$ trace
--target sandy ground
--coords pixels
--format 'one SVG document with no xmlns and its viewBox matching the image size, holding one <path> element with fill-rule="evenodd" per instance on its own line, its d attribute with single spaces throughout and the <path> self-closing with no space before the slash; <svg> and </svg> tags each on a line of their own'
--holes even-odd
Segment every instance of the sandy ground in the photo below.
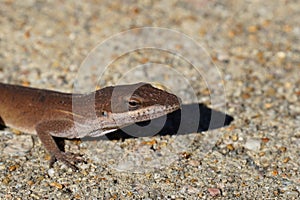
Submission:
<svg viewBox="0 0 300 200">
<path fill-rule="evenodd" d="M 61 163 L 55 163 L 54 168 L 48 169 L 49 156 L 37 137 L 6 128 L 0 131 L 0 199 L 274 199 L 300 199 L 300 193 L 300 77 L 300 4 L 297 0 L 274 1 L 207 1 L 203 0 L 177 1 L 144 1 L 137 3 L 133 1 L 55 1 L 7 1 L 1 1 L 0 12 L 0 82 L 50 89 L 66 92 L 89 90 L 102 86 L 142 81 L 160 83 L 182 98 L 184 105 L 203 103 L 210 108 L 226 113 L 234 118 L 230 125 L 207 131 L 202 127 L 210 125 L 209 121 L 202 121 L 201 127 L 181 135 L 172 133 L 173 122 L 164 134 L 155 135 L 158 130 L 147 129 L 148 136 L 118 140 L 105 137 L 95 141 L 67 142 L 67 150 L 83 154 L 87 162 L 79 165 L 79 172 L 73 172 Z M 191 123 L 197 116 L 187 115 L 183 118 L 186 125 L 192 127 Z M 126 30 L 144 27 L 158 27 L 153 29 Z M 201 112 L 201 120 L 206 119 L 208 114 Z"/>
</svg>

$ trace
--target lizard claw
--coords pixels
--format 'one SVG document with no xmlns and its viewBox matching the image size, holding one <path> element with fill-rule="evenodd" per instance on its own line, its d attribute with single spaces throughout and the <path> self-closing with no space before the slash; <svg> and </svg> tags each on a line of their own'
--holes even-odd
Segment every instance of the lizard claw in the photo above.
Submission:
<svg viewBox="0 0 300 200">
<path fill-rule="evenodd" d="M 56 161 L 60 161 L 62 162 L 73 170 L 75 171 L 79 170 L 78 169 L 75 164 L 82 162 L 84 162 L 84 160 L 80 157 L 83 156 L 79 154 L 75 154 L 67 152 L 60 152 L 53 155 L 51 155 L 51 157 L 49 165 L 50 168 L 54 166 L 53 165 Z"/>
</svg>

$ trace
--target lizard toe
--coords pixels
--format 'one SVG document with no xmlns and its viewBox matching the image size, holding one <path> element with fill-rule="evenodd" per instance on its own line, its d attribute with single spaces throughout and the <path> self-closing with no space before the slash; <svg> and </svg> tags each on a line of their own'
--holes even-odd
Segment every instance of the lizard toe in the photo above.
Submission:
<svg viewBox="0 0 300 200">
<path fill-rule="evenodd" d="M 60 161 L 62 162 L 69 167 L 75 171 L 79 170 L 78 169 L 78 168 L 75 164 L 82 162 L 84 162 L 84 158 L 83 160 L 80 154 L 75 154 L 67 152 L 60 152 L 53 155 L 51 156 L 50 163 L 50 167 L 53 167 L 53 165 L 56 161 Z"/>
</svg>

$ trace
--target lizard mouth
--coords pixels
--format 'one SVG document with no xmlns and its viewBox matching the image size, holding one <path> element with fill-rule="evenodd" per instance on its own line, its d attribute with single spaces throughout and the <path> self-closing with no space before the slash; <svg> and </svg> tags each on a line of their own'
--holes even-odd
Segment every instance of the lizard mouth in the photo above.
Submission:
<svg viewBox="0 0 300 200">
<path fill-rule="evenodd" d="M 126 117 L 124 117 L 125 113 L 116 113 L 111 115 L 113 115 L 112 117 L 117 125 L 121 125 L 119 126 L 122 127 L 125 125 L 129 125 L 137 122 L 141 122 L 151 120 L 166 115 L 179 109 L 180 109 L 180 104 L 176 105 L 168 106 L 159 105 L 155 105 L 148 107 L 147 108 L 138 110 L 130 111 L 126 113 Z"/>
<path fill-rule="evenodd" d="M 156 105 L 150 106 L 144 109 L 131 111 L 124 113 L 113 113 L 110 115 L 112 120 L 108 127 L 106 123 L 106 128 L 99 134 L 96 130 L 93 136 L 91 132 L 89 136 L 93 137 L 97 137 L 116 130 L 138 122 L 141 122 L 150 120 L 161 117 L 168 114 L 173 112 L 179 109 L 181 104 L 177 104 L 170 106 Z"/>
</svg>

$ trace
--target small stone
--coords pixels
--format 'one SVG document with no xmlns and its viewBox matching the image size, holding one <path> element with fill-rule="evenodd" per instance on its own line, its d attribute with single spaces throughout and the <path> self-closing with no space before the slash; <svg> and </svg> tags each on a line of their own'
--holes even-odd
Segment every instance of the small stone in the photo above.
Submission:
<svg viewBox="0 0 300 200">
<path fill-rule="evenodd" d="M 70 41 L 71 40 L 75 40 L 76 38 L 76 34 L 74 33 L 70 33 L 69 36 Z"/>
<path fill-rule="evenodd" d="M 199 192 L 199 189 L 195 187 L 189 186 L 188 185 L 187 190 L 188 194 L 195 194 Z"/>
<path fill-rule="evenodd" d="M 278 175 L 278 171 L 277 170 L 273 170 L 272 173 L 273 176 L 277 176 Z"/>
<path fill-rule="evenodd" d="M 269 142 L 270 139 L 265 137 L 266 138 L 262 138 L 262 142 L 266 143 Z"/>
<path fill-rule="evenodd" d="M 46 36 L 48 37 L 52 37 L 54 34 L 54 30 L 52 29 L 47 29 L 46 32 Z"/>
<path fill-rule="evenodd" d="M 260 157 L 265 156 L 265 152 L 259 152 L 259 155 Z"/>
<path fill-rule="evenodd" d="M 284 158 L 283 162 L 286 163 L 291 159 L 289 157 L 285 157 L 287 158 Z"/>
<path fill-rule="evenodd" d="M 51 184 L 50 182 L 50 186 L 56 187 L 58 189 L 62 189 L 63 187 L 63 185 L 56 182 L 52 182 Z"/>
<path fill-rule="evenodd" d="M 24 32 L 24 37 L 27 39 L 29 39 L 31 35 L 30 32 L 30 30 L 28 30 Z"/>
<path fill-rule="evenodd" d="M 247 150 L 258 151 L 260 149 L 261 145 L 261 140 L 255 139 L 248 139 L 245 144 L 245 146 L 244 144 L 245 148 L 249 149 Z"/>
<path fill-rule="evenodd" d="M 270 96 L 274 96 L 276 93 L 276 92 L 274 88 L 269 88 L 266 92 L 265 91 L 266 95 Z"/>
<path fill-rule="evenodd" d="M 229 55 L 225 53 L 219 53 L 217 56 L 217 60 L 218 60 L 222 62 L 228 63 L 230 59 L 229 60 Z"/>
<path fill-rule="evenodd" d="M 273 104 L 271 103 L 267 103 L 263 106 L 267 109 L 274 107 L 273 106 Z"/>
<path fill-rule="evenodd" d="M 191 153 L 187 152 L 182 152 L 181 154 L 182 158 L 187 159 L 189 159 L 191 157 Z"/>
<path fill-rule="evenodd" d="M 158 142 L 154 139 L 150 141 L 143 141 L 142 144 L 145 145 L 150 145 L 151 146 L 157 143 Z"/>
<path fill-rule="evenodd" d="M 32 197 L 32 199 L 41 199 L 41 197 L 36 194 L 32 193 L 31 192 L 30 197 Z"/>
<path fill-rule="evenodd" d="M 9 184 L 10 180 L 11 181 L 9 177 L 6 177 L 2 179 L 2 183 L 5 185 Z"/>
<path fill-rule="evenodd" d="M 219 196 L 221 195 L 221 190 L 217 188 L 208 188 L 208 191 L 212 197 Z"/>
<path fill-rule="evenodd" d="M 264 53 L 262 51 L 258 51 L 256 55 L 258 60 L 260 63 L 264 63 L 265 61 Z"/>
<path fill-rule="evenodd" d="M 279 51 L 281 52 L 277 52 L 276 55 L 279 59 L 285 59 L 286 57 L 286 56 L 285 52 Z"/>
<path fill-rule="evenodd" d="M 51 169 L 48 169 L 48 174 L 51 178 L 52 177 L 55 175 L 55 170 L 53 168 L 49 168 Z"/>
<path fill-rule="evenodd" d="M 237 141 L 238 140 L 238 136 L 236 135 L 234 135 L 231 137 L 232 141 Z"/>
<path fill-rule="evenodd" d="M 293 29 L 294 28 L 289 25 L 284 25 L 283 27 L 283 31 L 288 33 L 292 31 Z"/>
<path fill-rule="evenodd" d="M 287 148 L 285 147 L 281 147 L 278 149 L 282 152 L 286 152 L 287 150 Z"/>
<path fill-rule="evenodd" d="M 289 89 L 295 86 L 293 84 L 289 82 L 285 82 L 284 84 L 285 88 Z"/>
<path fill-rule="evenodd" d="M 249 99 L 251 97 L 249 93 L 243 93 L 242 96 L 243 99 Z"/>
<path fill-rule="evenodd" d="M 265 22 L 264 20 L 262 24 L 263 26 L 264 27 L 268 27 L 270 25 L 271 21 L 269 20 L 265 20 Z"/>
<path fill-rule="evenodd" d="M 28 183 L 27 184 L 30 186 L 31 186 L 35 183 L 31 180 L 30 180 L 26 182 Z"/>
<path fill-rule="evenodd" d="M 9 167 L 8 170 L 10 171 L 14 171 L 20 166 L 17 165 L 13 165 Z"/>
<path fill-rule="evenodd" d="M 5 165 L 2 165 L 1 163 L 0 167 L 0 171 L 5 170 L 6 169 Z"/>
<path fill-rule="evenodd" d="M 229 151 L 230 151 L 234 150 L 234 146 L 231 144 L 229 144 L 226 146 Z"/>
<path fill-rule="evenodd" d="M 248 32 L 253 33 L 257 32 L 259 28 L 258 27 L 258 26 L 253 25 L 248 27 Z"/>
</svg>

